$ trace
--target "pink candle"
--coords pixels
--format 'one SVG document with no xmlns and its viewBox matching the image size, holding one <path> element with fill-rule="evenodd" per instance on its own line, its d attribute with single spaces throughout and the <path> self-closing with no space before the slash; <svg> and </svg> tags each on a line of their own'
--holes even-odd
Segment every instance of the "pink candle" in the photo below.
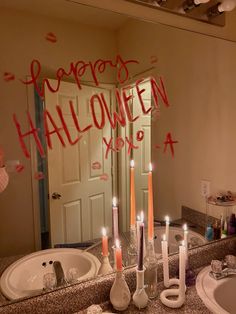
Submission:
<svg viewBox="0 0 236 314">
<path fill-rule="evenodd" d="M 112 213 L 113 223 L 113 232 L 114 244 L 116 244 L 116 240 L 120 239 L 119 238 L 118 220 L 118 210 L 116 197 L 113 197 L 113 204 L 112 211 L 113 215 Z"/>
<path fill-rule="evenodd" d="M 118 240 L 116 240 L 116 247 L 115 251 L 116 263 L 116 268 L 118 271 L 122 271 L 122 251 L 120 245 L 120 241 Z"/>
<path fill-rule="evenodd" d="M 151 241 L 153 240 L 154 236 L 154 224 L 153 207 L 153 192 L 152 175 L 152 165 L 150 162 L 149 166 L 148 181 L 148 240 Z"/>
<path fill-rule="evenodd" d="M 131 166 L 130 169 L 130 223 L 131 227 L 135 227 L 136 208 L 135 199 L 135 185 L 134 168 L 134 160 L 131 160 L 130 165 Z"/>
<path fill-rule="evenodd" d="M 102 255 L 104 256 L 108 256 L 108 237 L 106 233 L 106 229 L 104 228 L 102 228 L 102 236 L 103 234 L 102 239 Z"/>
</svg>

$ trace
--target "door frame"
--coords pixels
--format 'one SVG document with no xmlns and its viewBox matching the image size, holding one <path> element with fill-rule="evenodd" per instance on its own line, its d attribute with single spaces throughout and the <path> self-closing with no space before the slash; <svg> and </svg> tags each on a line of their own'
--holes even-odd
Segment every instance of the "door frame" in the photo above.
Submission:
<svg viewBox="0 0 236 314">
<path fill-rule="evenodd" d="M 34 141 L 31 136 L 29 139 L 29 147 L 31 158 L 30 157 L 31 171 L 32 200 L 33 221 L 34 233 L 34 243 L 35 251 L 42 250 L 41 236 L 41 232 L 40 213 L 41 209 L 40 205 L 39 182 L 38 180 L 35 180 L 35 174 L 38 170 L 39 162 L 38 154 L 36 146 Z M 35 105 L 36 107 L 35 91 L 34 87 L 30 86 L 27 86 L 27 109 L 31 116 L 34 125 L 36 125 L 36 114 Z M 112 167 L 111 171 L 112 179 L 112 194 L 118 196 L 118 185 L 117 181 L 118 173 L 118 160 L 116 152 L 111 151 L 111 163 Z M 115 95 L 114 91 L 116 87 L 115 84 L 103 83 L 99 85 L 99 88 L 109 90 L 110 95 L 111 99 L 111 107 L 114 111 L 116 107 Z M 111 135 L 115 141 L 117 135 L 117 130 L 111 129 Z M 81 85 L 85 85 L 93 87 L 98 87 L 86 81 L 85 82 L 81 81 Z M 48 177 L 47 180 L 46 186 L 47 192 L 47 198 L 49 193 L 48 186 Z M 45 160 L 46 164 L 48 168 L 48 159 L 46 153 Z M 48 215 L 48 221 L 50 225 L 50 218 Z M 112 198 L 111 200 L 111 209 L 112 207 Z M 43 104 L 43 101 L 40 103 Z M 72 83 L 76 82 L 69 82 Z M 49 236 L 50 238 L 50 231 Z"/>
</svg>

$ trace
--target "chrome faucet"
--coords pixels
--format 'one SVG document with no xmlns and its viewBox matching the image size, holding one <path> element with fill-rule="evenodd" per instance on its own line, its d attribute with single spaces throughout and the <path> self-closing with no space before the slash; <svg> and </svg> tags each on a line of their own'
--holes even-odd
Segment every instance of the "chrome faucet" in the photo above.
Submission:
<svg viewBox="0 0 236 314">
<path fill-rule="evenodd" d="M 67 282 L 65 278 L 64 272 L 61 264 L 60 261 L 54 261 L 53 264 L 53 268 L 56 278 L 56 287 L 59 287 L 64 285 L 68 283 Z"/>
<path fill-rule="evenodd" d="M 214 260 L 212 260 L 211 265 L 211 270 L 209 274 L 211 277 L 217 280 L 227 277 L 231 275 L 235 275 L 236 273 L 236 256 L 232 255 L 227 255 L 224 261 Z"/>
</svg>

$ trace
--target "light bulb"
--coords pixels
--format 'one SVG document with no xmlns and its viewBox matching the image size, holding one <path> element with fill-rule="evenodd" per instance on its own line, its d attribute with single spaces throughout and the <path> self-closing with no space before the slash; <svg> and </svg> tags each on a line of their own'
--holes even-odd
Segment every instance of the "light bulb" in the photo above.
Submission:
<svg viewBox="0 0 236 314">
<path fill-rule="evenodd" d="M 209 0 L 194 0 L 194 2 L 196 5 L 203 4 L 209 2 Z"/>
<path fill-rule="evenodd" d="M 236 2 L 233 0 L 226 0 L 224 1 L 218 5 L 218 11 L 221 12 L 227 11 L 231 11 L 235 8 L 236 4 Z"/>
</svg>

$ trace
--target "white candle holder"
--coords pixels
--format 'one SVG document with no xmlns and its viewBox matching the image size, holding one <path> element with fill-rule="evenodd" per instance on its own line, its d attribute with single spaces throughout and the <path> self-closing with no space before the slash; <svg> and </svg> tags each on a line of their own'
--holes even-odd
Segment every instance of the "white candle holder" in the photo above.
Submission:
<svg viewBox="0 0 236 314">
<path fill-rule="evenodd" d="M 160 299 L 162 303 L 166 306 L 170 308 L 178 308 L 182 306 L 184 304 L 185 300 L 185 293 L 180 293 L 180 289 L 167 289 L 163 291 L 162 291 L 160 295 Z M 171 300 L 166 297 L 174 297 L 172 296 L 177 296 L 179 297 L 175 300 Z"/>
<path fill-rule="evenodd" d="M 130 229 L 130 238 L 129 245 L 127 251 L 128 251 L 129 265 L 132 265 L 137 263 L 137 235 L 136 228 L 135 226 L 131 226 Z"/>
<path fill-rule="evenodd" d="M 115 280 L 110 291 L 110 301 L 112 304 L 115 310 L 122 311 L 126 310 L 130 302 L 131 298 L 131 296 L 129 288 L 126 282 L 122 271 L 117 271 L 116 274 Z"/>
<path fill-rule="evenodd" d="M 180 246 L 179 261 L 179 288 L 177 289 L 167 289 L 161 292 L 160 297 L 161 302 L 166 306 L 172 308 L 178 308 L 182 306 L 184 304 L 185 300 L 185 293 L 186 289 L 185 280 L 185 267 L 186 261 L 185 248 L 184 246 Z M 168 299 L 168 297 L 172 297 L 173 296 L 177 296 L 177 300 L 172 300 Z M 169 283 L 173 283 L 175 279 L 171 279 L 170 281 L 169 279 Z"/>
<path fill-rule="evenodd" d="M 102 255 L 102 260 L 101 265 L 98 272 L 98 275 L 104 275 L 109 273 L 113 271 L 113 269 L 110 264 L 109 259 L 109 253 L 108 256 L 106 256 Z"/>
<path fill-rule="evenodd" d="M 146 307 L 148 303 L 148 296 L 144 288 L 144 270 L 140 270 L 136 269 L 136 290 L 133 296 L 133 301 L 135 305 L 138 309 L 141 309 Z"/>
<path fill-rule="evenodd" d="M 113 254 L 114 263 L 113 266 L 113 270 L 116 271 L 117 270 L 116 267 L 116 254 L 115 256 L 116 252 L 116 246 L 114 245 L 112 246 Z"/>
</svg>

